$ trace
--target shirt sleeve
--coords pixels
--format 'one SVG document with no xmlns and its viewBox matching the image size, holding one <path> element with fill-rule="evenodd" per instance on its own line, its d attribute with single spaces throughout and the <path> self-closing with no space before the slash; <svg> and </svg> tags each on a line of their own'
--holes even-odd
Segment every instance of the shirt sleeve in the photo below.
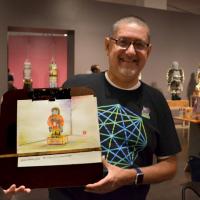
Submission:
<svg viewBox="0 0 200 200">
<path fill-rule="evenodd" d="M 158 135 L 157 137 L 158 141 L 155 153 L 158 157 L 162 157 L 169 156 L 173 155 L 179 152 L 180 152 L 181 148 L 177 133 L 172 116 L 171 112 L 167 103 L 164 97 L 160 95 L 159 100 L 156 109 L 157 117 Z"/>
</svg>

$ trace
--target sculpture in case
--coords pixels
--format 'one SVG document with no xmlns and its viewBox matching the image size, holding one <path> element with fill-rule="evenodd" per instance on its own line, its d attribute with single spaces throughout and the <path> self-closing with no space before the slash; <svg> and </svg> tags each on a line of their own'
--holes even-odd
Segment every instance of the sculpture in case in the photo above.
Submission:
<svg viewBox="0 0 200 200">
<path fill-rule="evenodd" d="M 184 75 L 184 70 L 179 67 L 179 63 L 177 61 L 173 61 L 172 64 L 167 73 L 167 77 L 168 89 L 171 94 L 171 99 L 174 100 L 179 100 L 181 99 L 180 95 L 183 90 Z"/>
</svg>

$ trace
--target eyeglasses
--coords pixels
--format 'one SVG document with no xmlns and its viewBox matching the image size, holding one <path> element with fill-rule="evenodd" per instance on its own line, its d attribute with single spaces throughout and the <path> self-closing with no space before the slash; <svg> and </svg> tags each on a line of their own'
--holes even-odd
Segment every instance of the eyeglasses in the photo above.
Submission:
<svg viewBox="0 0 200 200">
<path fill-rule="evenodd" d="M 139 40 L 131 41 L 130 39 L 126 38 L 122 38 L 116 39 L 112 37 L 109 38 L 117 43 L 115 44 L 124 49 L 128 49 L 131 44 L 133 45 L 135 50 L 138 51 L 146 50 L 148 48 L 150 44 L 145 42 L 141 40 Z"/>
</svg>

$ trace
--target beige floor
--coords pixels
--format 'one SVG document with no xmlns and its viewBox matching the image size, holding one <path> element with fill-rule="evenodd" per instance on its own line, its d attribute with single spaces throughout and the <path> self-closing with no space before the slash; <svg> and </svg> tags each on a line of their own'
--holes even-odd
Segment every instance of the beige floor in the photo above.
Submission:
<svg viewBox="0 0 200 200">
<path fill-rule="evenodd" d="M 190 174 L 185 172 L 184 169 L 186 164 L 187 158 L 188 138 L 188 134 L 187 129 L 182 129 L 181 126 L 178 126 L 177 129 L 182 148 L 182 150 L 178 155 L 178 170 L 176 176 L 172 180 L 157 184 L 152 185 L 147 200 L 181 200 L 181 184 L 186 182 L 186 181 L 190 180 Z M 18 200 L 48 200 L 48 193 L 46 189 L 36 189 L 38 190 L 33 190 L 31 194 L 27 196 L 28 195 L 21 195 L 16 198 Z M 196 195 L 189 191 L 187 193 L 187 200 L 199 200 L 199 199 Z"/>
</svg>

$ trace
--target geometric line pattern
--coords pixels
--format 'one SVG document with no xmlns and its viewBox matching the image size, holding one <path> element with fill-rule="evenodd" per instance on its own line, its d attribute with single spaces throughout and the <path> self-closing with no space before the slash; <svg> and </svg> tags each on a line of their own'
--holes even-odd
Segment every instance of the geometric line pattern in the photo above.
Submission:
<svg viewBox="0 0 200 200">
<path fill-rule="evenodd" d="M 138 155 L 138 152 L 142 151 L 146 147 L 147 143 L 147 138 L 142 118 L 125 107 L 124 107 L 119 104 L 114 104 L 116 105 L 112 105 L 102 106 L 98 107 L 98 112 L 99 126 L 101 141 L 102 153 L 111 164 L 118 166 L 122 168 L 129 168 L 135 165 L 134 162 Z"/>
</svg>

